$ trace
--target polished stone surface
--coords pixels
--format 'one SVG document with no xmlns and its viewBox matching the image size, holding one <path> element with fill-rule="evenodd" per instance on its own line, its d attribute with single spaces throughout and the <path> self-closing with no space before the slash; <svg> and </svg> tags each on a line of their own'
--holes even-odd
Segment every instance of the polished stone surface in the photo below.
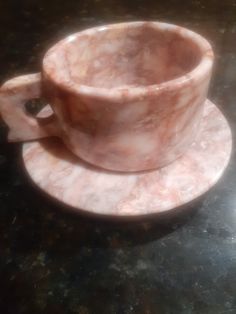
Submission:
<svg viewBox="0 0 236 314">
<path fill-rule="evenodd" d="M 87 29 L 81 32 L 70 34 L 47 51 L 42 61 L 42 73 L 23 75 L 7 80 L 0 88 L 0 111 L 3 119 L 9 128 L 8 140 L 11 142 L 31 140 L 54 135 L 62 138 L 65 145 L 78 157 L 96 166 L 115 171 L 140 171 L 160 168 L 174 161 L 184 153 L 197 135 L 212 73 L 214 54 L 208 41 L 197 33 L 176 25 L 151 21 L 140 21 L 109 24 Z M 25 112 L 25 102 L 35 98 L 43 98 L 47 100 L 55 114 L 45 120 L 34 119 Z"/>
<path fill-rule="evenodd" d="M 231 314 L 236 312 L 236 205 L 235 189 L 236 181 L 235 152 L 234 148 L 230 164 L 221 180 L 205 197 L 184 210 L 184 214 L 158 222 L 153 221 L 130 223 L 105 222 L 94 219 L 69 215 L 57 209 L 62 208 L 35 190 L 25 176 L 20 155 L 21 147 L 17 144 L 8 144 L 4 142 L 6 131 L 2 128 L 0 150 L 0 257 L 1 286 L 0 291 L 0 313 L 61 313 L 148 314 L 166 313 L 203 314 Z M 216 61 L 213 80 L 210 91 L 210 98 L 217 103 L 229 121 L 234 135 L 236 131 L 236 113 L 235 109 L 236 95 L 236 48 L 235 44 L 236 30 L 236 1 L 201 0 L 191 1 L 127 1 L 104 0 L 98 1 L 18 1 L 11 0 L 0 3 L 0 49 L 1 82 L 15 75 L 38 71 L 41 57 L 51 44 L 67 34 L 89 26 L 122 20 L 155 19 L 179 24 L 193 29 L 209 39 L 216 53 Z"/>
<path fill-rule="evenodd" d="M 123 173 L 107 171 L 84 162 L 72 154 L 61 141 L 55 138 L 51 138 L 38 141 L 24 143 L 22 151 L 25 169 L 33 183 L 44 192 L 74 211 L 113 217 L 114 219 L 122 217 L 133 218 L 175 211 L 177 207 L 183 206 L 201 196 L 206 192 L 218 181 L 229 162 L 232 148 L 232 137 L 230 128 L 225 118 L 213 103 L 208 100 L 204 103 L 203 117 L 200 123 L 198 136 L 183 156 L 161 169 L 132 173 Z"/>
</svg>

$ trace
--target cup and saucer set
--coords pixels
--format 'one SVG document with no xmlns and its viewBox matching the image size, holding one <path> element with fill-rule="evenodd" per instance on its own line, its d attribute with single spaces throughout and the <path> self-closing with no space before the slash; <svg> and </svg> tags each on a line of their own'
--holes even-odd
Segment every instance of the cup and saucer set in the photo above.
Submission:
<svg viewBox="0 0 236 314">
<path fill-rule="evenodd" d="M 8 142 L 23 141 L 22 154 L 25 168 L 30 178 L 39 188 L 71 210 L 103 216 L 122 217 L 137 217 L 169 212 L 192 201 L 202 195 L 212 187 L 221 176 L 229 161 L 232 147 L 232 137 L 229 125 L 222 113 L 207 97 L 208 88 L 211 77 L 214 55 L 211 47 L 207 40 L 198 34 L 185 28 L 167 23 L 141 21 L 107 25 L 92 28 L 70 35 L 53 46 L 46 54 L 43 60 L 41 73 L 19 76 L 4 83 L 0 89 L 0 113 L 9 128 Z M 35 118 L 25 112 L 25 102 L 38 98 L 46 99 L 48 104 Z"/>
</svg>

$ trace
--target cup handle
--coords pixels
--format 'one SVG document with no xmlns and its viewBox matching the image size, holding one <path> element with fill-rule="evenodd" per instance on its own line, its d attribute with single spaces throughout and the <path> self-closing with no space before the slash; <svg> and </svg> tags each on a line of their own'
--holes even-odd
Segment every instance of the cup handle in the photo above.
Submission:
<svg viewBox="0 0 236 314">
<path fill-rule="evenodd" d="M 33 117 L 28 114 L 25 109 L 25 103 L 32 99 L 39 98 L 42 96 L 41 91 L 41 77 L 40 73 L 37 73 L 20 76 L 9 80 L 2 85 L 0 89 L 0 114 L 9 128 L 8 141 L 12 142 L 33 140 L 45 137 L 54 136 L 58 136 L 58 126 L 54 114 L 44 118 L 40 117 Z M 52 108 L 47 105 L 47 111 Z"/>
</svg>

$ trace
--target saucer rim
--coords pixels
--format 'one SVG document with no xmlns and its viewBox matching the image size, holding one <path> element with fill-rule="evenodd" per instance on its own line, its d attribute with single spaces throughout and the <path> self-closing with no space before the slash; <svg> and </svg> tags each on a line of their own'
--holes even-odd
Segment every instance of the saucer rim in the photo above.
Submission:
<svg viewBox="0 0 236 314">
<path fill-rule="evenodd" d="M 36 187 L 36 189 L 45 195 L 49 199 L 55 203 L 58 203 L 60 209 L 66 212 L 70 211 L 70 212 L 82 215 L 93 217 L 98 217 L 111 220 L 111 219 L 120 220 L 136 220 L 155 217 L 160 216 L 165 216 L 171 214 L 172 210 L 178 211 L 194 202 L 199 200 L 216 185 L 222 176 L 229 164 L 232 156 L 232 149 L 233 145 L 232 132 L 228 121 L 225 116 L 222 112 L 214 102 L 207 99 L 204 105 L 204 107 L 209 103 L 214 106 L 224 120 L 225 125 L 227 126 L 230 138 L 230 143 L 229 152 L 225 158 L 224 164 L 213 181 L 208 185 L 197 195 L 193 197 L 180 202 L 175 205 L 177 206 L 171 206 L 160 211 L 154 211 L 146 213 L 137 213 L 133 212 L 122 214 L 118 212 L 109 213 L 107 212 L 101 212 L 83 208 L 73 206 L 64 201 L 47 191 L 36 182 L 29 172 L 27 168 L 27 163 L 24 158 L 24 147 L 38 141 L 34 141 L 29 143 L 23 143 L 22 148 L 21 156 L 24 169 L 27 176 L 31 184 Z M 166 165 L 166 166 L 159 169 L 153 170 L 144 171 L 144 173 L 148 172 L 159 171 L 162 169 L 166 168 L 170 165 Z M 180 159 L 186 154 L 188 153 L 188 149 L 185 153 L 172 163 L 176 163 Z M 109 170 L 105 170 L 103 171 L 119 174 L 119 172 L 113 172 Z M 131 175 L 133 173 L 127 172 L 127 175 Z M 139 173 L 135 173 L 135 175 L 139 176 Z"/>
</svg>

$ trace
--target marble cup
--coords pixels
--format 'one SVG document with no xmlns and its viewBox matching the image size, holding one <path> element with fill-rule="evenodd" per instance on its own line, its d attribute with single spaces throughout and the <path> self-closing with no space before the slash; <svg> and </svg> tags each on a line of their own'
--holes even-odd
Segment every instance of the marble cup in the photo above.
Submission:
<svg viewBox="0 0 236 314">
<path fill-rule="evenodd" d="M 0 90 L 0 110 L 3 118 L 9 127 L 8 141 L 26 141 L 51 136 L 61 137 L 65 145 L 78 157 L 90 163 L 103 168 L 118 171 L 141 171 L 161 167 L 175 160 L 185 152 L 197 135 L 210 80 L 213 62 L 213 51 L 207 40 L 192 31 L 175 25 L 150 21 L 122 23 L 96 27 L 73 34 L 54 45 L 46 54 L 43 60 L 41 73 L 25 75 L 10 80 L 3 84 Z M 41 97 L 47 100 L 53 112 L 49 117 L 31 117 L 26 113 L 25 104 L 28 100 Z"/>
</svg>

